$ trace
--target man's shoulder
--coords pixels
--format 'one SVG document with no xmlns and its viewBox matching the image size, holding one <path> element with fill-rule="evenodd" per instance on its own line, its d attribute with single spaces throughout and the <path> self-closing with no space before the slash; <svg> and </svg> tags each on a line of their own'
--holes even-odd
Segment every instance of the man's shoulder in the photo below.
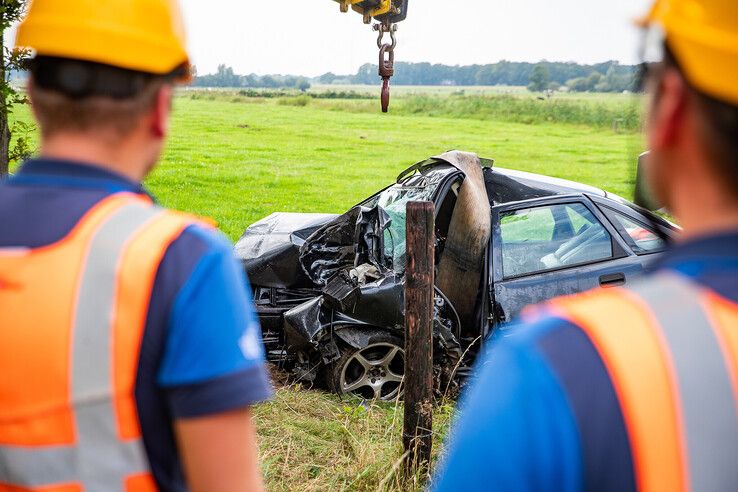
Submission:
<svg viewBox="0 0 738 492">
<path fill-rule="evenodd" d="M 615 319 L 623 309 L 634 302 L 635 297 L 631 288 L 621 287 L 614 288 L 599 288 L 572 295 L 555 298 L 540 305 L 524 310 L 523 318 L 534 332 L 542 333 L 558 326 L 558 328 L 572 326 L 582 327 L 585 322 L 590 323 Z M 645 277 L 638 281 L 637 286 L 658 284 L 659 278 Z"/>
<path fill-rule="evenodd" d="M 167 249 L 164 260 L 175 258 L 174 264 L 183 262 L 190 263 L 195 259 L 200 259 L 204 256 L 233 256 L 232 245 L 225 235 L 204 219 L 191 215 L 172 210 L 166 210 L 167 214 L 184 219 L 186 225 L 181 232 L 171 243 Z"/>
<path fill-rule="evenodd" d="M 166 316 L 161 316 L 161 320 L 168 319 L 177 299 L 184 292 L 189 284 L 190 288 L 203 282 L 203 278 L 207 277 L 211 282 L 219 278 L 224 279 L 232 275 L 235 268 L 231 244 L 223 234 L 213 227 L 193 217 L 186 225 L 182 231 L 167 247 L 160 262 L 152 292 L 152 300 L 149 316 L 158 319 L 157 312 L 162 309 Z M 166 211 L 171 214 L 181 214 L 174 211 Z"/>
<path fill-rule="evenodd" d="M 566 313 L 573 306 L 588 306 L 594 302 L 599 303 L 610 296 L 600 289 L 569 296 L 564 296 L 547 301 L 540 304 L 527 307 L 516 320 L 506 325 L 496 337 L 504 339 L 513 349 L 534 345 L 544 338 L 554 337 L 563 330 L 577 329 L 579 324 Z"/>
<path fill-rule="evenodd" d="M 542 354 L 554 351 L 565 353 L 574 358 L 581 352 L 586 352 L 590 356 L 593 348 L 592 344 L 587 342 L 589 338 L 587 324 L 602 322 L 607 323 L 616 318 L 624 303 L 631 302 L 629 291 L 621 288 L 615 289 L 597 289 L 570 296 L 559 297 L 536 306 L 528 307 L 517 320 L 511 323 L 498 333 L 494 345 L 501 344 L 509 351 L 513 353 Z M 546 365 L 550 364 L 551 360 L 546 360 Z"/>
<path fill-rule="evenodd" d="M 594 364 L 600 357 L 603 343 L 612 350 L 616 350 L 611 342 L 615 334 L 624 334 L 623 328 L 635 329 L 651 320 L 648 305 L 648 298 L 644 298 L 643 293 L 667 291 L 666 287 L 675 283 L 680 286 L 696 290 L 701 288 L 690 279 L 670 270 L 644 276 L 625 287 L 595 289 L 574 295 L 556 298 L 542 304 L 526 309 L 518 321 L 507 328 L 507 349 L 513 352 L 526 352 L 544 355 L 546 365 L 560 366 L 569 364 L 573 360 L 591 359 Z M 670 306 L 671 311 L 686 308 L 683 304 Z M 582 373 L 581 377 L 586 378 L 586 374 Z"/>
<path fill-rule="evenodd" d="M 181 235 L 172 243 L 174 244 L 178 241 L 183 238 L 187 240 L 201 243 L 207 251 L 232 254 L 232 245 L 225 235 L 209 223 L 198 217 L 192 216 L 186 216 L 189 220 Z M 173 213 L 179 214 L 177 211 Z"/>
<path fill-rule="evenodd" d="M 0 231 L 0 247 L 18 247 L 39 248 L 58 242 L 68 235 L 89 210 L 107 196 L 107 192 L 98 190 L 17 186 L 11 185 L 6 179 L 0 182 L 0 223 L 2 227 Z"/>
</svg>

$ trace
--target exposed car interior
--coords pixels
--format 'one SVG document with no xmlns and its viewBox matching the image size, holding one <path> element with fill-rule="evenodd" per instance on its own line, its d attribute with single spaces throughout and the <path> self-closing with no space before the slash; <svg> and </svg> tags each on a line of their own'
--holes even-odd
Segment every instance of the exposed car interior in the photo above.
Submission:
<svg viewBox="0 0 738 492">
<path fill-rule="evenodd" d="M 512 277 L 569 266 L 608 259 L 613 255 L 611 235 L 583 203 L 575 203 L 550 205 L 513 211 L 502 216 L 500 222 L 502 245 L 503 269 L 505 277 Z"/>
</svg>

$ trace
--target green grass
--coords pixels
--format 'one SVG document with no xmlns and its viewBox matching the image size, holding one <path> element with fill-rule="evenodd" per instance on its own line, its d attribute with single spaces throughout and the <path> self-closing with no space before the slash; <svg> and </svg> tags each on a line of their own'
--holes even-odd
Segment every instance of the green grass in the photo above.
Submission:
<svg viewBox="0 0 738 492">
<path fill-rule="evenodd" d="M 147 185 L 165 205 L 190 211 L 214 218 L 232 239 L 238 238 L 246 226 L 273 211 L 320 212 L 341 212 L 392 181 L 400 171 L 417 161 L 450 149 L 468 150 L 496 160 L 496 165 L 572 179 L 602 187 L 624 196 L 630 196 L 633 183 L 633 165 L 639 141 L 637 136 L 577 125 L 547 124 L 532 125 L 473 119 L 344 112 L 308 107 L 278 105 L 272 102 L 247 103 L 179 98 L 176 102 L 172 134 L 161 164 L 147 181 Z"/>
<path fill-rule="evenodd" d="M 450 102 L 463 96 L 440 93 L 433 97 L 399 93 L 389 115 L 379 113 L 377 100 L 322 100 L 290 95 L 287 100 L 245 97 L 234 92 L 185 92 L 176 99 L 171 136 L 161 163 L 145 183 L 164 205 L 214 218 L 229 237 L 235 241 L 248 225 L 274 211 L 339 213 L 393 181 L 400 172 L 418 160 L 452 149 L 468 150 L 495 159 L 498 166 L 546 174 L 598 186 L 627 197 L 631 196 L 635 161 L 642 139 L 635 133 L 617 133 L 607 125 L 540 122 L 519 123 L 497 115 L 466 114 Z M 360 406 L 359 402 L 297 387 L 280 388 L 274 401 L 255 409 L 265 476 L 269 490 L 419 490 L 422 477 L 400 478 L 396 466 L 401 455 L 401 406 L 389 404 Z M 620 108 L 633 102 L 620 96 L 589 95 L 579 98 L 569 96 L 576 103 L 595 112 L 598 105 Z M 435 413 L 435 451 L 439 450 L 448 427 L 452 407 L 442 404 Z M 429 98 L 428 109 L 418 113 L 401 110 L 414 97 Z M 435 114 L 433 105 L 441 105 L 454 114 Z M 519 93 L 524 105 L 535 100 L 531 94 Z M 17 117 L 29 121 L 28 109 L 20 109 Z"/>
<path fill-rule="evenodd" d="M 403 476 L 401 464 L 403 407 L 401 403 L 364 403 L 354 398 L 344 398 L 298 387 L 286 387 L 278 391 L 274 401 L 256 408 L 254 417 L 259 433 L 260 455 L 267 485 L 270 490 L 328 491 L 385 490 L 422 490 L 427 477 L 417 476 Z M 453 407 L 449 404 L 439 405 L 434 414 L 434 460 L 439 456 L 441 442 L 446 438 Z"/>
</svg>

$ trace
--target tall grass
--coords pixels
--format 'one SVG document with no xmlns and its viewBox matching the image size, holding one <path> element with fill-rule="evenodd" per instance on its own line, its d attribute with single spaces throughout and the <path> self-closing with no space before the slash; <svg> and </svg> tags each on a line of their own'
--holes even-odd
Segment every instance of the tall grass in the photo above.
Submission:
<svg viewBox="0 0 738 492">
<path fill-rule="evenodd" d="M 402 464 L 402 444 L 403 407 L 401 402 L 389 403 L 365 402 L 355 398 L 345 398 L 292 386 L 282 388 L 270 404 L 254 408 L 255 421 L 258 429 L 263 471 L 269 490 L 336 491 L 422 491 L 427 484 L 427 476 L 417 475 L 406 476 Z M 438 458 L 442 442 L 448 430 L 453 408 L 451 404 L 442 404 L 436 407 L 434 414 L 434 459 Z"/>
<path fill-rule="evenodd" d="M 515 94 L 470 94 L 463 90 L 447 93 L 409 93 L 398 90 L 392 99 L 391 114 L 403 116 L 443 117 L 497 121 L 531 125 L 547 123 L 559 123 L 631 133 L 641 130 L 642 110 L 638 96 L 583 94 L 555 94 L 551 97 L 537 97 L 529 93 Z M 353 113 L 376 113 L 379 107 L 378 94 L 351 90 L 301 92 L 287 89 L 267 90 L 248 89 L 237 91 L 194 92 L 189 95 L 191 100 L 219 100 L 228 99 L 232 102 L 263 104 L 275 99 L 278 105 L 303 107 L 309 105 L 333 111 Z"/>
<path fill-rule="evenodd" d="M 582 99 L 559 98 L 555 96 L 551 98 L 518 97 L 511 95 L 470 95 L 456 94 L 446 97 L 431 95 L 411 95 L 394 99 L 391 108 L 392 113 L 398 115 L 420 115 L 430 117 L 443 117 L 481 119 L 525 124 L 558 123 L 580 125 L 600 129 L 610 129 L 619 132 L 634 132 L 641 128 L 641 108 L 636 99 L 622 101 L 616 104 Z M 334 110 L 352 112 L 375 112 L 378 103 L 371 101 L 332 101 L 321 101 L 321 107 Z"/>
<path fill-rule="evenodd" d="M 277 104 L 284 106 L 304 107 L 309 105 L 312 99 L 307 95 L 300 95 L 294 96 L 284 97 L 277 99 Z"/>
</svg>

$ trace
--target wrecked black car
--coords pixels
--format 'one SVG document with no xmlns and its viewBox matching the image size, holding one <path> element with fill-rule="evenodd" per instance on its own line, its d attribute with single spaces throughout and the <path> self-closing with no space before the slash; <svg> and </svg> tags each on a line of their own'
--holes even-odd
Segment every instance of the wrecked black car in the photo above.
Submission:
<svg viewBox="0 0 738 492">
<path fill-rule="evenodd" d="M 492 167 L 492 162 L 467 153 L 451 152 L 417 163 L 399 175 L 395 183 L 340 215 L 275 213 L 249 227 L 235 246 L 250 279 L 269 360 L 303 381 L 323 383 L 337 393 L 356 393 L 367 399 L 393 399 L 400 393 L 404 367 L 403 337 L 404 329 L 405 211 L 408 201 L 432 200 L 436 209 L 436 293 L 434 323 L 434 361 L 438 393 L 452 392 L 468 373 L 478 350 L 491 333 L 530 304 L 596 287 L 622 285 L 640 273 L 649 260 L 664 248 L 666 240 L 675 233 L 673 225 L 654 214 L 605 191 L 569 181 Z"/>
</svg>

